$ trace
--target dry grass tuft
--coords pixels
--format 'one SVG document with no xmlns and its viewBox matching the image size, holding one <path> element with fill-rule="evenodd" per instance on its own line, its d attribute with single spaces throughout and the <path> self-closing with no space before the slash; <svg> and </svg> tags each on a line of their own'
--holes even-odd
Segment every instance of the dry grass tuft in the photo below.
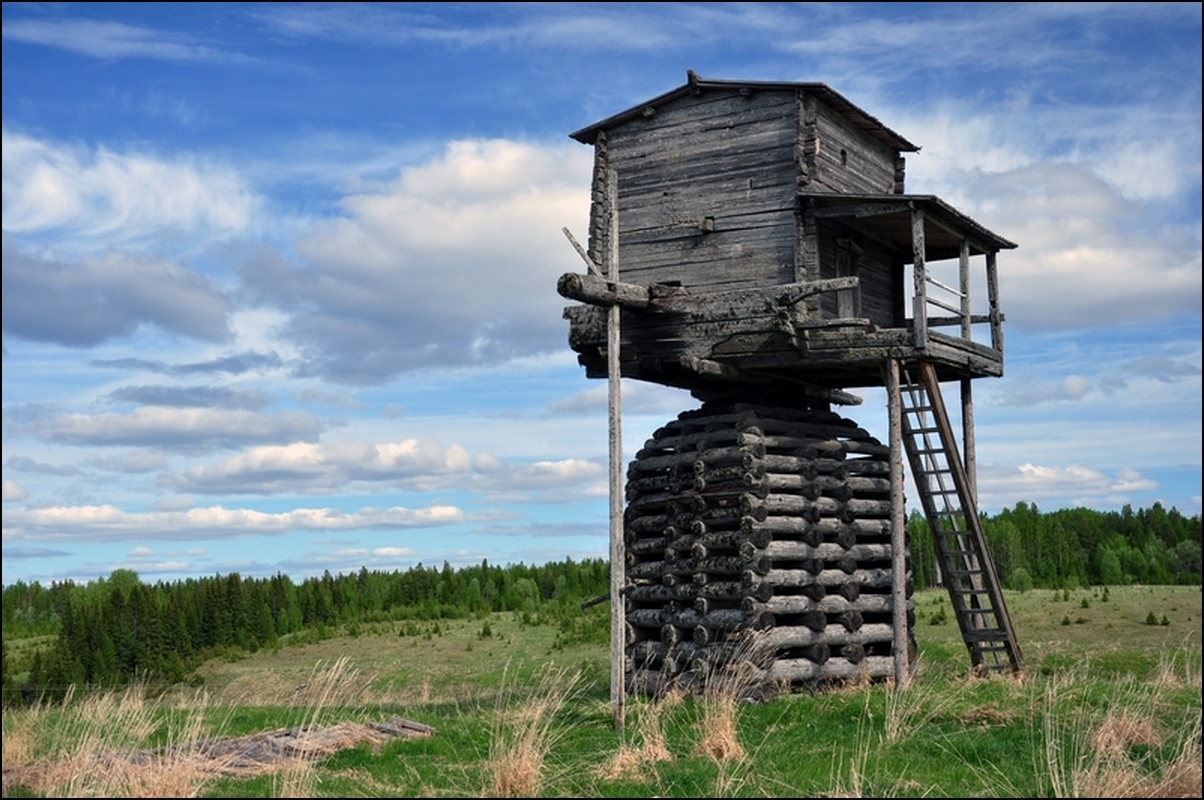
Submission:
<svg viewBox="0 0 1204 800">
<path fill-rule="evenodd" d="M 672 761 L 673 755 L 667 745 L 663 729 L 663 715 L 668 709 L 681 703 L 681 695 L 671 694 L 660 700 L 640 704 L 634 716 L 636 721 L 635 730 L 638 745 L 623 744 L 615 755 L 597 770 L 598 777 L 611 781 L 623 778 L 638 778 L 647 776 L 647 768 L 659 762 Z"/>
<path fill-rule="evenodd" d="M 120 692 L 97 693 L 77 702 L 70 695 L 57 707 L 40 706 L 23 713 L 21 721 L 5 731 L 5 794 L 18 785 L 49 797 L 195 797 L 215 775 L 190 749 L 180 745 L 202 738 L 205 732 L 204 717 L 206 702 L 199 703 L 182 714 L 168 713 L 145 701 L 143 687 L 135 686 Z M 148 739 L 162 723 L 167 729 L 166 745 L 148 750 Z"/>
<path fill-rule="evenodd" d="M 764 632 L 745 632 L 733 653 L 698 676 L 700 691 L 699 699 L 701 738 L 694 750 L 695 754 L 710 758 L 721 765 L 728 762 L 742 764 L 748 755 L 739 740 L 737 721 L 739 704 L 766 696 L 768 677 L 764 669 L 758 667 L 767 649 Z"/>
<path fill-rule="evenodd" d="M 702 738 L 694 750 L 695 754 L 707 757 L 718 762 L 729 761 L 743 761 L 747 754 L 737 737 L 737 700 L 729 695 L 711 694 L 702 696 L 700 703 L 702 714 L 700 722 L 702 729 Z"/>
<path fill-rule="evenodd" d="M 1198 714 L 1187 727 L 1166 734 L 1156 720 L 1159 710 L 1165 707 L 1163 692 L 1169 688 L 1165 680 L 1146 682 L 1128 679 L 1118 682 L 1110 709 L 1100 717 L 1082 713 L 1068 725 L 1062 723 L 1056 711 L 1057 696 L 1069 688 L 1056 680 L 1047 688 L 1045 722 L 1045 744 L 1050 782 L 1054 797 L 1164 798 L 1201 796 L 1201 722 Z M 1165 758 L 1169 748 L 1173 757 Z"/>
<path fill-rule="evenodd" d="M 514 696 L 511 688 L 503 691 L 491 740 L 487 766 L 490 780 L 484 795 L 494 797 L 534 797 L 545 781 L 547 755 L 564 734 L 554 727 L 555 717 L 567 702 L 578 693 L 581 685 L 581 672 L 570 674 L 563 670 L 548 668 L 543 674 L 532 693 L 520 697 Z M 503 684 L 508 684 L 504 675 Z"/>
<path fill-rule="evenodd" d="M 1105 757 L 1125 754 L 1131 748 L 1138 745 L 1155 745 L 1160 739 L 1154 722 L 1147 718 L 1138 717 L 1136 713 L 1126 709 L 1118 712 L 1110 710 L 1090 737 L 1091 750 Z"/>
</svg>

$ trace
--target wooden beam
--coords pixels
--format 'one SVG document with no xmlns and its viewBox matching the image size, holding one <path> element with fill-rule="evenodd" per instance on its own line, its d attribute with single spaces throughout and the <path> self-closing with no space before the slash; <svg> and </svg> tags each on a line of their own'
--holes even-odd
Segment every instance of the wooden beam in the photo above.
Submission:
<svg viewBox="0 0 1204 800">
<path fill-rule="evenodd" d="M 609 308 L 607 358 L 608 382 L 609 473 L 610 492 L 609 515 L 610 594 L 611 598 L 610 694 L 616 729 L 624 728 L 625 712 L 625 634 L 626 629 L 624 588 L 626 583 L 623 523 L 624 476 L 621 426 L 621 386 L 620 331 L 621 309 L 617 302 Z M 617 176 L 614 170 L 608 170 L 607 182 L 608 230 L 606 257 L 609 281 L 617 286 L 619 277 L 619 230 Z"/>
<path fill-rule="evenodd" d="M 601 269 L 597 263 L 589 256 L 585 249 L 578 241 L 567 227 L 563 227 L 562 231 L 569 240 L 572 245 L 586 264 L 589 274 L 599 276 L 601 275 Z"/>
<path fill-rule="evenodd" d="M 1003 349 L 1003 338 L 1001 324 L 1003 320 L 999 305 L 997 270 L 997 257 L 995 252 L 989 252 L 986 257 L 987 280 L 989 313 L 991 325 L 992 348 L 1002 353 Z"/>
<path fill-rule="evenodd" d="M 960 382 L 961 395 L 963 438 L 963 453 L 967 482 L 967 488 L 976 509 L 978 505 L 974 422 L 974 416 L 971 379 L 963 378 Z"/>
<path fill-rule="evenodd" d="M 968 238 L 962 238 L 959 257 L 959 283 L 961 299 L 961 314 L 962 320 L 961 329 L 963 338 L 968 339 L 972 338 L 971 323 L 971 306 L 969 269 L 970 245 Z"/>
<path fill-rule="evenodd" d="M 566 273 L 557 280 L 557 291 L 563 297 L 594 305 L 610 307 L 617 306 L 626 306 L 636 308 L 648 308 L 653 302 L 652 295 L 648 287 L 620 282 L 615 278 L 606 278 L 590 274 Z"/>
<path fill-rule="evenodd" d="M 901 392 L 899 362 L 893 358 L 886 361 L 886 379 L 888 399 L 890 465 L 892 613 L 893 641 L 892 650 L 896 693 L 907 689 L 910 676 L 910 638 L 908 634 L 906 606 L 906 521 L 904 487 Z"/>
<path fill-rule="evenodd" d="M 908 212 L 912 206 L 907 201 L 895 201 L 888 203 L 862 203 L 854 205 L 834 205 L 816 209 L 816 218 L 842 218 L 846 217 L 861 218 Z"/>
<path fill-rule="evenodd" d="M 927 280 L 925 264 L 926 254 L 924 225 L 925 215 L 921 205 L 913 203 L 911 213 L 912 244 L 914 275 L 913 319 L 914 341 L 915 348 L 922 349 L 927 346 L 927 326 L 926 322 L 927 310 Z"/>
</svg>

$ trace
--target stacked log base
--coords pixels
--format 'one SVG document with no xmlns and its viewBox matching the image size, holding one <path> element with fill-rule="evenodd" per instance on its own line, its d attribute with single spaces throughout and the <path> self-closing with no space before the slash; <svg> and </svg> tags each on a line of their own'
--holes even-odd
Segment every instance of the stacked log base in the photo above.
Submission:
<svg viewBox="0 0 1204 800">
<path fill-rule="evenodd" d="M 747 696 L 765 696 L 784 687 L 816 689 L 830 683 L 893 677 L 889 450 L 853 422 L 830 411 L 728 402 L 706 404 L 658 430 L 629 464 L 625 521 L 628 584 L 625 593 L 628 692 L 654 695 L 671 689 L 700 690 L 718 680 L 735 681 Z M 914 650 L 910 565 L 906 577 L 908 640 Z"/>
</svg>

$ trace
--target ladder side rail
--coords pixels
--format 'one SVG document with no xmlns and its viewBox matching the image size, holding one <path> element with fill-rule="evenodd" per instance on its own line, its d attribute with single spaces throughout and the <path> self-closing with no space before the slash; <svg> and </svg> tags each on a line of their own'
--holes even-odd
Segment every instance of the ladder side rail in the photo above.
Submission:
<svg viewBox="0 0 1204 800">
<path fill-rule="evenodd" d="M 949 423 L 940 392 L 935 369 L 930 362 L 920 362 L 920 371 L 942 435 L 948 447 L 948 460 L 955 483 L 959 484 L 959 491 L 963 500 L 963 515 L 978 550 L 984 557 L 980 559 L 982 571 L 988 576 L 987 587 L 998 618 L 1000 628 L 1005 631 L 1014 654 L 1014 666 L 1017 671 L 1023 670 L 1023 662 L 993 559 L 989 557 L 985 534 L 978 516 L 974 493 L 969 490 L 968 479 L 957 450 L 956 441 Z"/>
<path fill-rule="evenodd" d="M 959 564 L 947 546 L 946 536 L 959 534 L 956 524 L 956 515 L 949 513 L 947 494 L 943 494 L 946 508 L 944 512 L 938 507 L 930 486 L 927 482 L 932 471 L 918 447 L 916 439 L 919 434 L 917 428 L 930 428 L 927 424 L 912 427 L 907 420 L 908 415 L 923 416 L 925 407 L 934 409 L 931 395 L 922 381 L 913 380 L 911 375 L 905 371 L 906 381 L 905 391 L 901 393 L 910 399 L 910 408 L 904 408 L 905 448 L 930 529 L 943 583 L 954 604 L 955 615 L 963 638 L 969 649 L 973 667 L 982 663 L 981 653 L 975 644 L 975 633 L 983 626 L 971 627 L 972 620 L 964 607 L 964 596 L 958 583 Z M 932 453 L 937 451 L 927 441 L 924 448 L 929 451 L 927 459 L 932 460 Z M 952 530 L 945 531 L 944 519 L 953 521 Z"/>
</svg>

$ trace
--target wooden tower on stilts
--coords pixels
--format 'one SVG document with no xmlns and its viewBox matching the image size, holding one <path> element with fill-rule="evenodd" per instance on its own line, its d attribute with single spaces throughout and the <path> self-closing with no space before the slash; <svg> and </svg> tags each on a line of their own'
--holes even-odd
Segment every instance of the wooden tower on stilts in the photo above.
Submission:
<svg viewBox="0 0 1204 800">
<path fill-rule="evenodd" d="M 972 380 L 1003 375 L 1002 315 L 997 290 L 997 253 L 1016 246 L 934 196 L 905 193 L 905 154 L 918 148 L 824 84 L 705 80 L 690 72 L 685 85 L 572 134 L 596 152 L 588 247 L 574 242 L 588 269 L 560 277 L 558 291 L 579 304 L 568 307 L 569 341 L 589 377 L 611 380 L 612 696 L 620 725 L 624 695 L 691 686 L 733 663 L 761 677 L 762 690 L 862 678 L 891 679 L 903 689 L 912 668 L 914 641 L 903 481 L 905 457 L 932 534 L 936 561 L 975 669 L 1021 671 L 1024 664 L 979 520 L 975 486 Z M 658 430 L 627 467 L 624 487 L 619 412 L 619 376 L 688 389 L 702 404 Z M 850 389 L 885 386 L 891 439 L 884 444 L 832 409 L 861 403 Z M 940 387 L 951 382 L 960 386 L 960 445 Z"/>
</svg>

